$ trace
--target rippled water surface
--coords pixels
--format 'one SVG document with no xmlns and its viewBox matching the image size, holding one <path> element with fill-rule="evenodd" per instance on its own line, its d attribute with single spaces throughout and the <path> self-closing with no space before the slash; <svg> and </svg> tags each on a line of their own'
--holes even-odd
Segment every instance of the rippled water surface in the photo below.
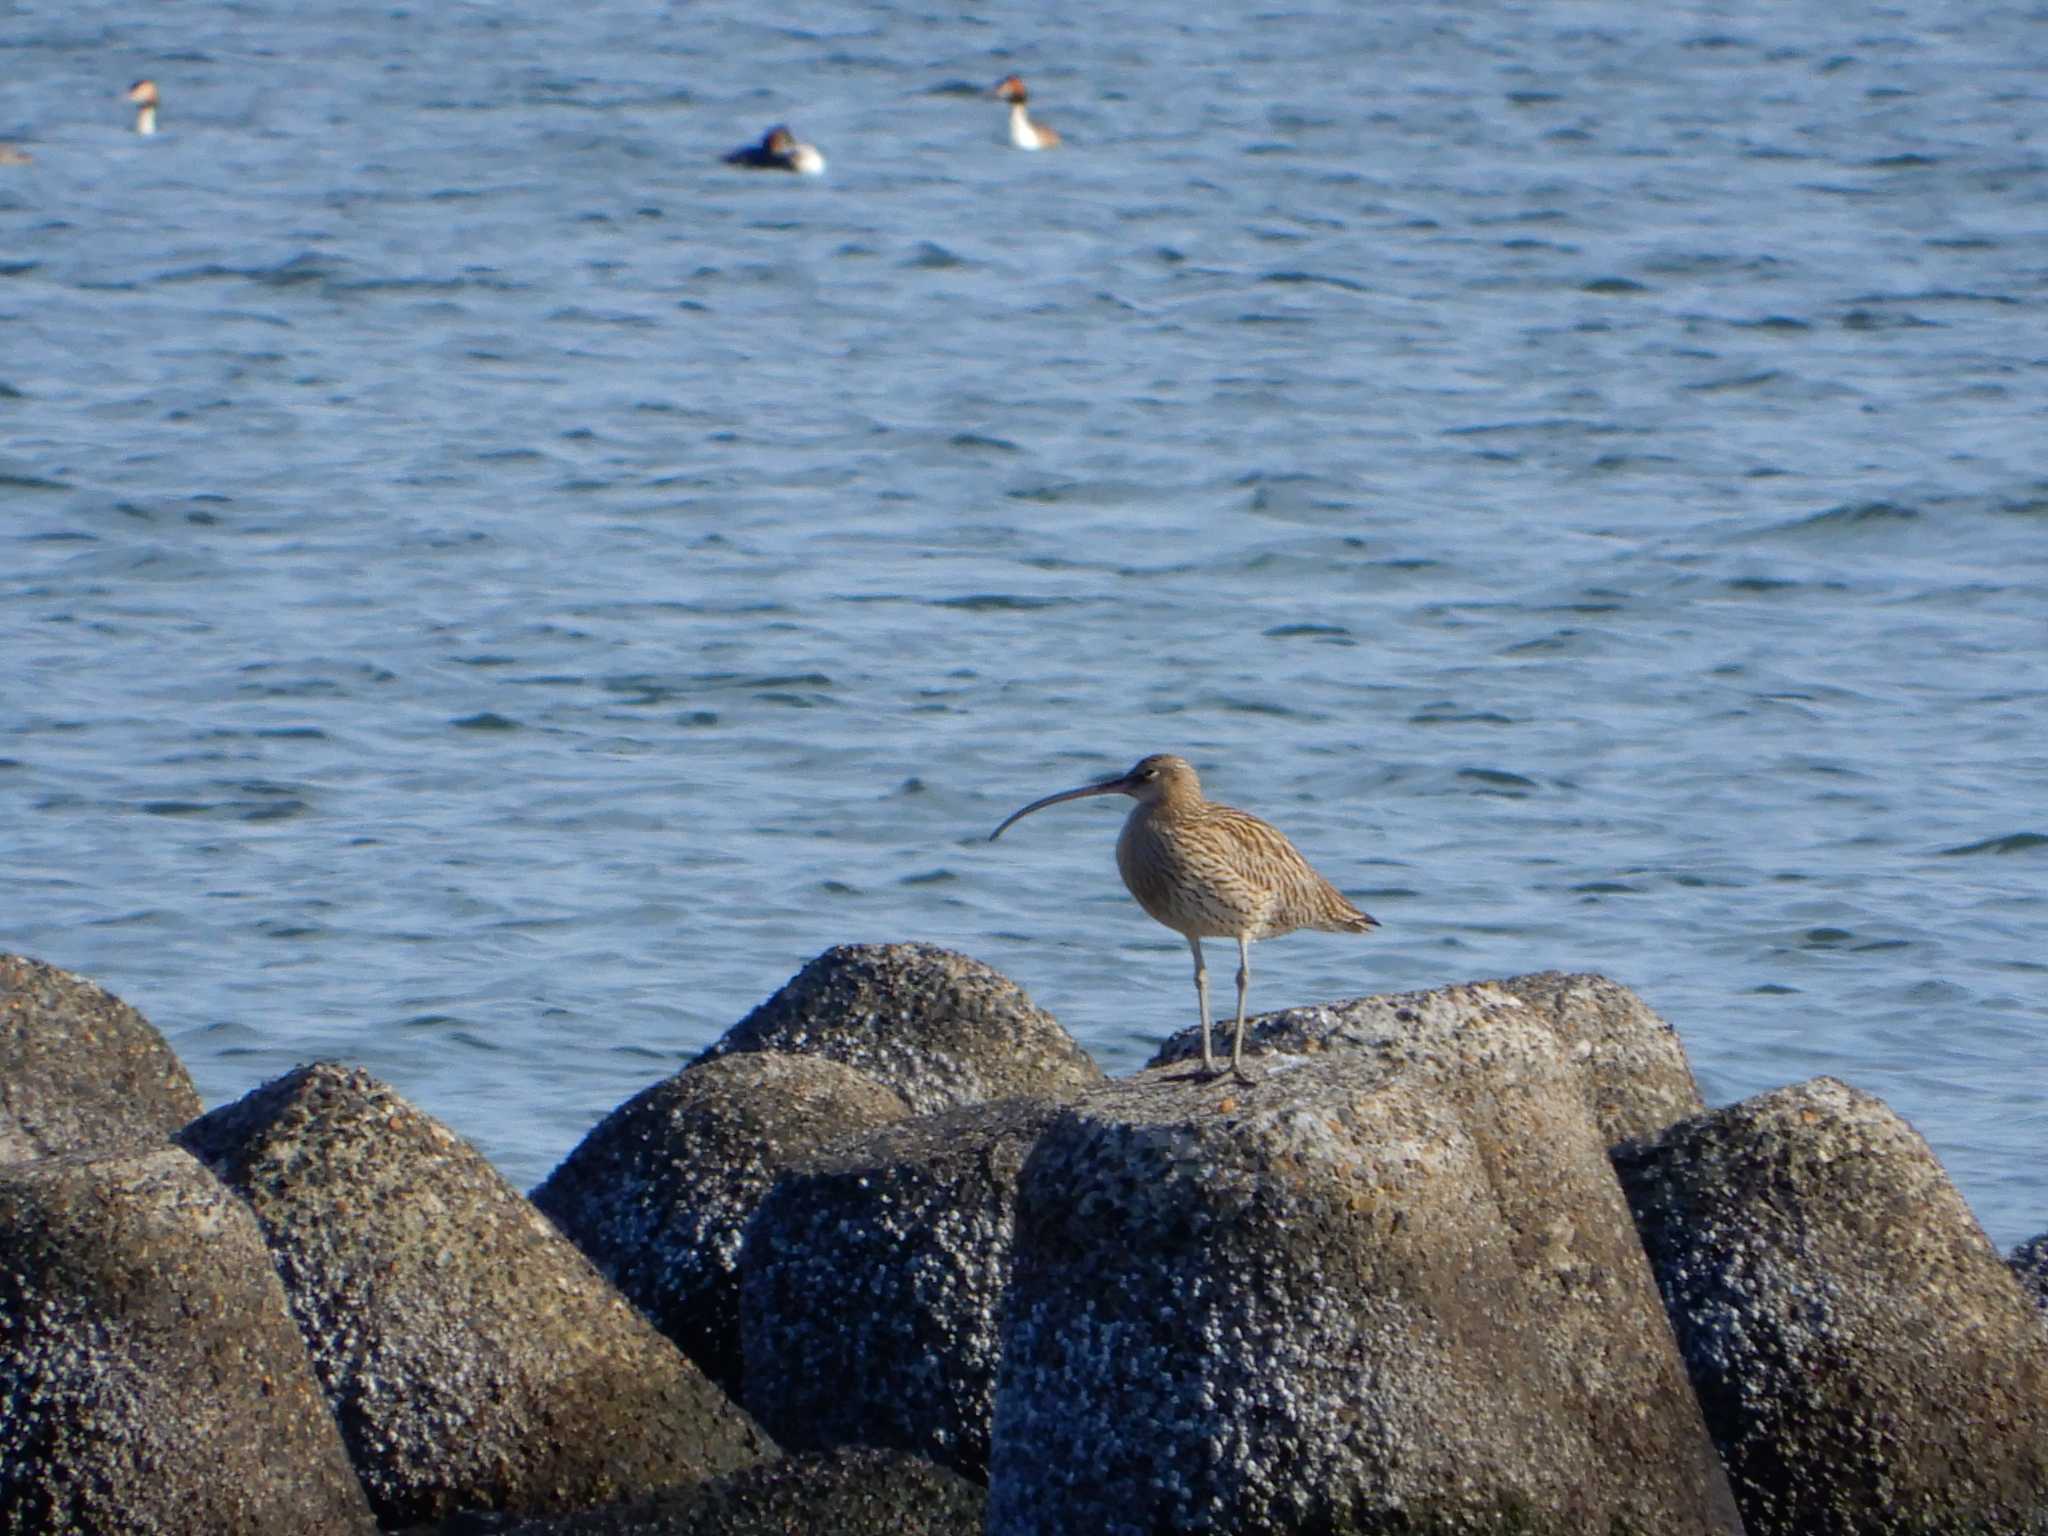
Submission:
<svg viewBox="0 0 2048 1536">
<path fill-rule="evenodd" d="M 213 1104 L 315 1055 L 364 1063 L 531 1184 L 608 1108 L 706 1043 L 830 943 L 918 938 L 964 949 L 1020 980 L 1113 1070 L 1133 1067 L 1193 1010 L 1184 946 L 1121 891 L 1110 801 L 1063 805 L 984 842 L 1009 809 L 1158 749 L 1189 755 L 1215 796 L 1268 816 L 1386 927 L 1369 939 L 1304 933 L 1257 950 L 1256 1007 L 1551 967 L 1604 969 L 1671 1017 L 1717 1102 L 1826 1071 L 1882 1095 L 1927 1134 L 2001 1244 L 2048 1227 L 2044 1140 L 2048 337 L 2043 318 L 2048 12 L 1988 5 L 1313 7 L 1228 17 L 1147 4 L 948 15 L 878 6 L 309 7 L 17 5 L 1 45 L 0 131 L 36 157 L 0 171 L 0 944 L 94 975 L 165 1028 Z M 731 171 L 717 156 L 785 118 L 831 159 L 818 180 Z M 987 85 L 1016 69 L 1068 144 L 1050 155 L 1009 150 Z M 116 95 L 141 74 L 161 83 L 164 132 L 138 139 Z"/>
</svg>

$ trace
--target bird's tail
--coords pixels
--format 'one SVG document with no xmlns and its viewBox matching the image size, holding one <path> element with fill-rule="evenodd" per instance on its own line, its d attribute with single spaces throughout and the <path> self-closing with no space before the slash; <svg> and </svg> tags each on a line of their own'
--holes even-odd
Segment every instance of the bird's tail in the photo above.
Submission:
<svg viewBox="0 0 2048 1536">
<path fill-rule="evenodd" d="M 1343 911 L 1332 915 L 1328 921 L 1314 925 L 1324 931 L 1337 932 L 1367 933 L 1381 926 L 1377 919 L 1346 902 Z"/>
</svg>

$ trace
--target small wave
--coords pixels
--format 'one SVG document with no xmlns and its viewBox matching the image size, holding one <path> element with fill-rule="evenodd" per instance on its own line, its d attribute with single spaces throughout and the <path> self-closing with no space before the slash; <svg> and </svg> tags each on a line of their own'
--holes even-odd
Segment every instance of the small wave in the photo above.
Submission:
<svg viewBox="0 0 2048 1536">
<path fill-rule="evenodd" d="M 968 431 L 955 433 L 948 441 L 950 447 L 971 450 L 991 450 L 1010 453 L 1022 452 L 1018 444 L 1010 440 Z"/>
<path fill-rule="evenodd" d="M 1537 434 L 1590 435 L 1612 432 L 1619 428 L 1576 417 L 1556 417 L 1479 423 L 1442 429 L 1442 436 L 1463 437 L 1521 433 Z"/>
<path fill-rule="evenodd" d="M 1519 798 L 1537 790 L 1541 787 L 1536 781 L 1510 771 L 1481 768 L 1464 768 L 1457 771 L 1457 778 L 1482 786 L 1480 792 L 1497 794 Z"/>
<path fill-rule="evenodd" d="M 601 311 L 578 305 L 571 305 L 551 311 L 544 318 L 549 322 L 610 326 L 631 329 L 653 329 L 659 323 L 654 317 L 626 312 Z"/>
<path fill-rule="evenodd" d="M 309 809 L 307 802 L 295 797 L 285 797 L 260 802 L 241 811 L 239 819 L 245 822 L 256 823 L 294 819 Z"/>
<path fill-rule="evenodd" d="M 968 267 L 971 263 L 942 245 L 929 241 L 919 242 L 916 252 L 901 264 L 905 269 L 924 270 L 943 270 Z"/>
<path fill-rule="evenodd" d="M 1770 532 L 1823 532 L 1841 529 L 1864 531 L 1896 526 L 1916 521 L 1922 516 L 1917 508 L 1884 500 L 1840 504 L 1778 526 Z"/>
<path fill-rule="evenodd" d="M 1767 369 L 1758 371 L 1706 380 L 1684 386 L 1688 391 L 1696 393 L 1719 393 L 1754 389 L 1783 379 L 1787 377 L 1781 370 Z"/>
<path fill-rule="evenodd" d="M 480 731 L 514 731 L 522 728 L 519 722 L 496 712 L 485 710 L 472 715 L 454 719 L 450 723 L 455 729 Z"/>
<path fill-rule="evenodd" d="M 1425 706 L 1411 715 L 1409 723 L 1419 725 L 1457 725 L 1462 724 L 1511 725 L 1515 723 L 1511 717 L 1492 711 L 1460 710 L 1449 704 Z"/>
<path fill-rule="evenodd" d="M 1983 855 L 2005 855 L 2032 851 L 2048 845 L 2048 835 L 2031 832 L 2019 832 L 1984 839 L 1973 843 L 1938 850 L 1942 856 L 1953 857 Z"/>
<path fill-rule="evenodd" d="M 1029 611 L 1071 605 L 1076 601 L 1072 598 L 995 593 L 982 593 L 930 600 L 929 605 L 972 612 Z"/>
<path fill-rule="evenodd" d="M 1745 595 L 1767 595 L 1804 589 L 1807 584 L 1798 580 L 1757 576 L 1729 578 L 1720 584 L 1723 591 Z"/>
<path fill-rule="evenodd" d="M 1321 721 L 1329 717 L 1320 712 L 1296 709 L 1262 698 L 1220 697 L 1213 702 L 1216 708 L 1231 713 L 1309 722 Z"/>
<path fill-rule="evenodd" d="M 1605 276 L 1587 281 L 1581 285 L 1581 291 L 1592 294 L 1622 296 L 1639 294 L 1651 291 L 1648 285 L 1635 280 L 1619 276 Z"/>
<path fill-rule="evenodd" d="M 1307 623 L 1297 623 L 1274 626 L 1262 632 L 1267 638 L 1310 638 L 1330 640 L 1350 644 L 1356 643 L 1351 631 L 1342 626 Z"/>
<path fill-rule="evenodd" d="M 76 488 L 70 483 L 24 473 L 16 473 L 0 470 L 0 491 L 24 490 L 39 491 L 68 491 Z"/>
<path fill-rule="evenodd" d="M 687 680 L 693 687 L 711 690 L 742 690 L 785 689 L 801 687 L 826 688 L 833 686 L 833 680 L 826 674 L 814 672 L 795 674 L 766 674 L 762 675 L 724 672 L 699 674 Z"/>
<path fill-rule="evenodd" d="M 1291 269 L 1266 272 L 1258 278 L 1258 282 L 1280 285 L 1308 285 L 1333 287 L 1345 291 L 1363 293 L 1371 291 L 1365 283 L 1336 275 Z"/>
</svg>

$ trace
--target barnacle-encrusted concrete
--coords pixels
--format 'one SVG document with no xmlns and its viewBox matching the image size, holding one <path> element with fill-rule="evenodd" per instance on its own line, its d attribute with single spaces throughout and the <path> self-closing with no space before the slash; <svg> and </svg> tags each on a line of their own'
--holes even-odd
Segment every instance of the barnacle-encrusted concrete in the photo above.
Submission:
<svg viewBox="0 0 2048 1536">
<path fill-rule="evenodd" d="M 387 1526 L 430 1520 L 467 1507 L 538 1513 L 575 1509 L 711 1478 L 773 1452 L 760 1430 L 594 1270 L 587 1260 L 467 1144 L 366 1074 L 330 1064 L 301 1068 L 192 1124 L 180 1138 L 254 1208 L 353 1459 L 379 1517 Z"/>
<path fill-rule="evenodd" d="M 1357 1049 L 1396 1059 L 1468 1015 L 1502 1007 L 1523 1007 L 1553 1031 L 1579 1074 L 1587 1100 L 1609 1144 L 1647 1136 L 1678 1120 L 1699 1113 L 1704 1105 L 1675 1031 L 1630 990 L 1602 976 L 1554 971 L 1279 1011 L 1247 1022 L 1247 1050 L 1294 1054 Z M 1199 1027 L 1170 1036 L 1148 1066 L 1200 1058 Z"/>
<path fill-rule="evenodd" d="M 1977 1224 L 1923 1139 L 1879 1100 L 1824 1077 L 1709 1112 L 1616 1159 L 1701 1401 L 1753 1536 L 1920 1536 L 1932 1532 L 2034 1533 L 2048 1530 L 2048 1345 L 2029 1299 Z"/>
<path fill-rule="evenodd" d="M 851 1447 L 767 1461 L 702 1486 L 640 1501 L 539 1520 L 515 1520 L 500 1516 L 461 1516 L 441 1527 L 440 1536 L 982 1536 L 985 1495 L 980 1486 L 902 1451 Z"/>
<path fill-rule="evenodd" d="M 2044 1326 L 2048 1326 L 2048 1234 L 2042 1234 L 2019 1245 L 2009 1257 L 2008 1263 L 2024 1288 L 2044 1314 Z"/>
<path fill-rule="evenodd" d="M 1178 1065 L 1149 1071 L 1064 1107 L 1043 1133 L 1021 1176 L 1011 1287 L 1004 1319 L 990 1468 L 989 1536 L 1150 1536 L 1156 1532 L 1277 1532 L 1730 1533 L 1740 1527 L 1571 1055 L 1536 1010 L 1504 999 L 1408 1019 L 1402 1046 L 1267 1059 L 1258 1084 L 1200 1080 Z"/>
<path fill-rule="evenodd" d="M 819 956 L 698 1058 L 699 1062 L 737 1052 L 765 1050 L 822 1055 L 859 1068 L 899 1092 L 915 1114 L 1007 1097 L 1068 1098 L 1102 1081 L 1101 1071 L 1064 1029 L 1013 982 L 985 964 L 960 954 L 925 944 L 840 945 Z"/>
<path fill-rule="evenodd" d="M 188 1074 L 157 1031 L 137 1011 L 92 982 L 32 959 L 0 954 L 0 1163 L 168 1138 L 203 1108 Z"/>
<path fill-rule="evenodd" d="M 0 1166 L 0 1532 L 97 1536 L 266 1536 L 287 1531 L 319 1536 L 372 1532 L 375 1523 L 311 1368 L 256 1223 L 243 1205 L 185 1151 L 162 1143 L 119 1153 L 68 1156 Z"/>
<path fill-rule="evenodd" d="M 615 1284 L 730 1395 L 740 1395 L 739 1264 L 748 1224 L 777 1175 L 808 1153 L 857 1132 L 904 1117 L 908 1110 L 899 1095 L 858 1070 L 826 1058 L 758 1050 L 694 1065 L 641 1092 L 602 1121 L 532 1195 L 533 1201 Z"/>
<path fill-rule="evenodd" d="M 746 1405 L 771 1432 L 790 1446 L 810 1448 L 850 1442 L 906 1448 L 981 1480 L 986 1478 L 989 1418 L 999 1351 L 998 1320 L 1009 1272 L 1017 1174 L 1055 1107 L 1043 1100 L 1012 1100 L 903 1121 L 839 1144 L 784 1177 L 760 1207 L 742 1262 Z"/>
</svg>

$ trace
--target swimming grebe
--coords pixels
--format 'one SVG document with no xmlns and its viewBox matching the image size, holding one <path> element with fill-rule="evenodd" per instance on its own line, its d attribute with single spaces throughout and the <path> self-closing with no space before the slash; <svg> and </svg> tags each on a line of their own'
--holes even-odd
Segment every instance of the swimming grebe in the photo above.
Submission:
<svg viewBox="0 0 2048 1536">
<path fill-rule="evenodd" d="M 787 126 L 777 125 L 769 130 L 758 144 L 735 150 L 724 157 L 725 163 L 758 169 L 771 169 L 809 175 L 823 174 L 826 165 L 825 158 L 815 146 L 798 140 Z"/>
<path fill-rule="evenodd" d="M 33 163 L 33 156 L 11 144 L 0 143 L 0 165 L 25 165 Z"/>
<path fill-rule="evenodd" d="M 151 79 L 146 78 L 136 81 L 125 94 L 125 99 L 137 106 L 135 132 L 142 135 L 151 135 L 157 132 L 157 111 L 159 100 L 157 88 Z"/>
<path fill-rule="evenodd" d="M 1050 126 L 1032 121 L 1027 111 L 1028 91 L 1020 77 L 1012 73 L 996 85 L 992 94 L 1009 103 L 1009 133 L 1012 144 L 1019 149 L 1036 150 L 1053 147 L 1060 143 L 1060 134 Z"/>
</svg>

